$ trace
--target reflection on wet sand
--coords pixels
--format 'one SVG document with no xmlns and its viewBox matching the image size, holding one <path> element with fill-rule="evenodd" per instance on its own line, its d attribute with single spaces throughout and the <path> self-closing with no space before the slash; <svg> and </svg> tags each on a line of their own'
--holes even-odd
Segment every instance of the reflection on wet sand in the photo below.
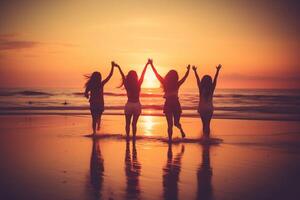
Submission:
<svg viewBox="0 0 300 200">
<path fill-rule="evenodd" d="M 135 141 L 132 142 L 132 154 L 131 156 L 130 147 L 130 142 L 128 139 L 126 142 L 125 160 L 125 164 L 126 184 L 126 198 L 124 199 L 140 199 L 140 192 L 139 178 L 141 171 L 141 165 L 138 161 L 137 156 L 137 152 L 136 148 Z"/>
<path fill-rule="evenodd" d="M 163 195 L 164 199 L 173 200 L 179 199 L 178 198 L 178 185 L 179 177 L 181 169 L 181 160 L 184 153 L 184 145 L 181 146 L 181 151 L 177 154 L 175 158 L 173 160 L 172 144 L 169 144 L 168 149 L 167 158 L 167 162 L 164 168 L 163 169 Z"/>
<path fill-rule="evenodd" d="M 200 200 L 209 200 L 213 199 L 213 194 L 212 181 L 212 169 L 210 163 L 210 145 L 202 145 L 202 162 L 199 167 L 198 169 L 197 176 L 197 180 L 198 184 L 197 189 L 197 199 Z"/>
<path fill-rule="evenodd" d="M 96 198 L 97 199 L 101 199 L 101 190 L 103 185 L 104 173 L 104 161 L 102 157 L 101 151 L 100 149 L 99 140 L 95 139 L 93 139 L 92 154 L 91 153 L 90 166 L 90 178 L 92 186 L 94 190 L 94 194 Z"/>
</svg>

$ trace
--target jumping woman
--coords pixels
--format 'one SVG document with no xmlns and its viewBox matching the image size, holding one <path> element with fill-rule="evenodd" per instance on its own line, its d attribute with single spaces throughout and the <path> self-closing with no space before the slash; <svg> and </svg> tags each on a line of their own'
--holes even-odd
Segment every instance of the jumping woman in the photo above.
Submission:
<svg viewBox="0 0 300 200">
<path fill-rule="evenodd" d="M 85 97 L 89 99 L 91 115 L 92 115 L 92 123 L 93 135 L 97 134 L 96 133 L 96 125 L 98 130 L 100 129 L 101 117 L 104 110 L 104 106 L 103 89 L 104 85 L 108 82 L 111 77 L 113 73 L 113 67 L 114 65 L 112 61 L 112 63 L 111 70 L 108 76 L 102 81 L 102 77 L 100 73 L 96 71 L 91 74 L 92 75 L 87 75 L 86 78 L 88 79 L 85 85 L 85 91 L 84 93 Z"/>
<path fill-rule="evenodd" d="M 122 77 L 122 83 L 120 87 L 124 86 L 126 90 L 128 99 L 124 110 L 126 122 L 126 127 L 125 127 L 127 139 L 129 139 L 130 129 L 131 119 L 132 121 L 132 128 L 133 138 L 134 140 L 136 136 L 137 126 L 136 127 L 137 123 L 139 117 L 141 113 L 141 107 L 140 98 L 139 100 L 140 94 L 141 86 L 143 82 L 148 63 L 147 63 L 144 68 L 140 78 L 138 78 L 137 72 L 133 70 L 130 70 L 126 76 L 124 74 L 120 66 L 116 64 L 115 65 L 119 70 Z"/>
<path fill-rule="evenodd" d="M 169 71 L 164 78 L 160 75 L 159 74 L 153 65 L 153 62 L 150 58 L 149 61 L 148 61 L 152 68 L 157 78 L 160 82 L 163 88 L 165 101 L 163 110 L 167 120 L 168 126 L 168 134 L 169 142 L 172 142 L 173 126 L 173 122 L 174 120 L 174 124 L 180 131 L 183 139 L 185 136 L 185 134 L 181 125 L 180 122 L 181 112 L 182 114 L 181 106 L 179 101 L 178 92 L 180 87 L 185 81 L 188 76 L 190 69 L 190 65 L 187 66 L 187 70 L 184 76 L 181 80 L 178 80 L 179 78 L 177 71 L 173 70 Z"/>
<path fill-rule="evenodd" d="M 214 108 L 213 105 L 213 96 L 216 86 L 219 73 L 220 69 L 221 69 L 222 65 L 219 64 L 216 68 L 217 70 L 213 82 L 211 76 L 207 75 L 204 75 L 201 80 L 201 82 L 197 72 L 197 68 L 193 65 L 193 70 L 195 74 L 196 80 L 197 78 L 197 83 L 199 91 L 199 101 L 198 112 L 201 118 L 203 127 L 203 139 L 209 139 L 210 137 L 210 122 L 213 115 Z"/>
</svg>

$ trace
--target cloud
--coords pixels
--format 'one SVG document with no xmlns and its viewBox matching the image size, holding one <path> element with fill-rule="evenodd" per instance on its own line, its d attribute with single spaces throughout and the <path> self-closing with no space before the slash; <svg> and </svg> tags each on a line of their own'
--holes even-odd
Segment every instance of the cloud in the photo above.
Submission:
<svg viewBox="0 0 300 200">
<path fill-rule="evenodd" d="M 0 41 L 0 50 L 12 50 L 19 49 L 32 48 L 40 44 L 39 42 L 31 41 Z"/>
<path fill-rule="evenodd" d="M 79 46 L 74 44 L 68 43 L 51 43 L 35 41 L 18 39 L 16 38 L 20 35 L 19 34 L 15 34 L 13 33 L 11 34 L 0 34 L 0 51 L 15 50 L 26 49 L 33 48 L 37 46 L 44 45 L 53 45 L 67 47 L 76 47 Z"/>
<path fill-rule="evenodd" d="M 15 50 L 22 49 L 31 48 L 35 47 L 40 44 L 40 42 L 32 41 L 22 40 L 14 39 L 19 35 L 15 34 L 0 34 L 0 51 L 7 50 Z"/>
<path fill-rule="evenodd" d="M 9 33 L 5 34 L 0 34 L 0 41 L 3 40 L 11 38 L 18 36 L 18 34 L 14 33 Z"/>
</svg>

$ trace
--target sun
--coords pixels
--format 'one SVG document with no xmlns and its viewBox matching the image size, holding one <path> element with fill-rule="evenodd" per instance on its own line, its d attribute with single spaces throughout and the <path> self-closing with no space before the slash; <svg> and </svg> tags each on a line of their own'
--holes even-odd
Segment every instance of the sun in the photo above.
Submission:
<svg viewBox="0 0 300 200">
<path fill-rule="evenodd" d="M 159 82 L 152 71 L 149 69 L 147 69 L 144 79 L 144 81 L 142 85 L 143 88 L 158 88 L 160 87 L 160 83 Z"/>
</svg>

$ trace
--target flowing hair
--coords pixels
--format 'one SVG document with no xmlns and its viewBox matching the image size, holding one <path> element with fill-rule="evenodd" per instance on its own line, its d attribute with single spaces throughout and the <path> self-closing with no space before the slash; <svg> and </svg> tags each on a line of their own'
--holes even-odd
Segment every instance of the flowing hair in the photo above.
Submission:
<svg viewBox="0 0 300 200">
<path fill-rule="evenodd" d="M 90 75 L 85 75 L 85 76 L 87 80 L 85 84 L 85 88 L 92 91 L 99 90 L 101 85 L 102 77 L 101 78 L 101 73 L 100 73 L 96 71 L 94 72 Z"/>
<path fill-rule="evenodd" d="M 179 77 L 177 71 L 173 70 L 171 70 L 165 75 L 164 79 L 163 88 L 164 92 L 173 92 L 178 90 L 178 81 Z"/>
<path fill-rule="evenodd" d="M 201 97 L 202 95 L 205 99 L 206 100 L 210 100 L 208 99 L 212 96 L 213 92 L 213 85 L 211 76 L 207 75 L 204 75 L 201 80 L 201 85 L 200 83 L 201 87 L 200 89 L 201 93 Z"/>
<path fill-rule="evenodd" d="M 126 90 L 132 93 L 138 93 L 140 92 L 140 88 L 138 84 L 138 76 L 136 72 L 137 71 L 131 70 L 130 70 L 127 75 L 126 74 L 125 80 L 123 80 L 120 86 L 119 87 L 125 86 Z"/>
</svg>

